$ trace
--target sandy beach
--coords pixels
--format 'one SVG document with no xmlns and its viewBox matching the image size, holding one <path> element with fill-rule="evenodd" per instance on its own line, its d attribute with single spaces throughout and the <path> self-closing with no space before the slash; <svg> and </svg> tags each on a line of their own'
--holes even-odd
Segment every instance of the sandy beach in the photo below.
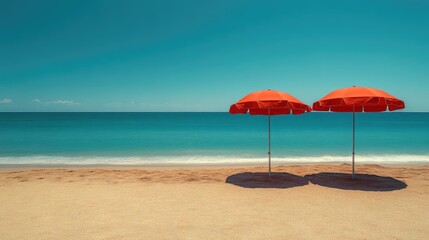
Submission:
<svg viewBox="0 0 429 240">
<path fill-rule="evenodd" d="M 355 181 L 350 180 L 350 164 L 311 164 L 278 166 L 273 168 L 275 174 L 267 179 L 265 167 L 246 166 L 200 167 L 128 167 L 2 168 L 0 172 L 0 239 L 427 239 L 429 235 L 429 165 L 358 165 L 356 169 L 359 174 Z"/>
</svg>

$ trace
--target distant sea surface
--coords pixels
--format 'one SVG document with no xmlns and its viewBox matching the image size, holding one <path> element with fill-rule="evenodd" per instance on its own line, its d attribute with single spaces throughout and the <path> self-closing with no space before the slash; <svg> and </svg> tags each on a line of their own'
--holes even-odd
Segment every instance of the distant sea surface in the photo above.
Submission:
<svg viewBox="0 0 429 240">
<path fill-rule="evenodd" d="M 268 116 L 231 115 L 227 113 L 0 113 L 0 164 L 122 164 L 214 164 L 261 163 L 266 161 L 268 140 L 267 125 Z M 271 116 L 271 149 L 273 161 L 279 163 L 324 162 L 350 162 L 352 139 L 352 113 L 315 113 L 310 114 Z M 356 163 L 410 163 L 429 162 L 429 113 L 386 112 L 384 113 L 356 113 Z"/>
</svg>

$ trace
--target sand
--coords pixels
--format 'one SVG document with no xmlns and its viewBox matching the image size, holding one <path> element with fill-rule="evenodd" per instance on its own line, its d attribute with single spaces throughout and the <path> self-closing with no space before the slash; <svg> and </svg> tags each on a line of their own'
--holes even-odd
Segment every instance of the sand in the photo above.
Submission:
<svg viewBox="0 0 429 240">
<path fill-rule="evenodd" d="M 265 167 L 180 167 L 168 168 L 146 167 L 36 168 L 0 169 L 0 239 L 429 239 L 429 166 L 416 165 L 400 166 L 358 165 L 356 169 L 360 173 L 355 181 L 350 180 L 350 164 L 325 164 L 321 165 L 279 166 L 272 168 L 277 173 L 267 179 Z"/>
</svg>

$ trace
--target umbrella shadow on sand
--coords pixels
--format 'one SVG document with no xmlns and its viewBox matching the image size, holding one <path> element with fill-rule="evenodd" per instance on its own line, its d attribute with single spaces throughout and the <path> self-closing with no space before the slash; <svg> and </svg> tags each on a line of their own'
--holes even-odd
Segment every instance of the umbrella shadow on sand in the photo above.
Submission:
<svg viewBox="0 0 429 240">
<path fill-rule="evenodd" d="M 391 177 L 387 177 L 367 174 L 355 174 L 355 179 L 352 179 L 352 175 L 344 173 L 323 172 L 319 173 L 310 175 L 306 175 L 305 178 L 309 180 L 313 184 L 332 188 L 336 188 L 346 190 L 376 191 L 391 191 L 403 189 L 407 187 L 407 184 L 401 181 Z"/>
<path fill-rule="evenodd" d="M 308 181 L 306 178 L 299 176 L 283 172 L 272 173 L 270 178 L 266 172 L 243 172 L 245 173 L 240 173 L 232 175 L 226 178 L 226 183 L 227 183 L 246 188 L 289 188 L 301 186 L 308 185 Z"/>
</svg>

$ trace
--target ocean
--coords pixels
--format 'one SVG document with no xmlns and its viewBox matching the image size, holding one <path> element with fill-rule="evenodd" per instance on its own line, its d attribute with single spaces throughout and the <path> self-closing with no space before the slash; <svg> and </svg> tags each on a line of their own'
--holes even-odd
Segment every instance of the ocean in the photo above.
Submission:
<svg viewBox="0 0 429 240">
<path fill-rule="evenodd" d="M 241 164 L 266 162 L 268 138 L 267 125 L 268 116 L 232 115 L 225 113 L 179 113 L 169 113 L 0 113 L 0 164 L 112 164 L 127 165 L 164 164 Z M 300 115 L 283 115 L 271 117 L 271 148 L 273 163 L 347 162 L 351 162 L 352 126 L 352 113 L 327 113 L 313 112 Z M 414 163 L 429 162 L 429 113 L 384 112 L 382 113 L 356 113 L 356 163 Z"/>
</svg>

